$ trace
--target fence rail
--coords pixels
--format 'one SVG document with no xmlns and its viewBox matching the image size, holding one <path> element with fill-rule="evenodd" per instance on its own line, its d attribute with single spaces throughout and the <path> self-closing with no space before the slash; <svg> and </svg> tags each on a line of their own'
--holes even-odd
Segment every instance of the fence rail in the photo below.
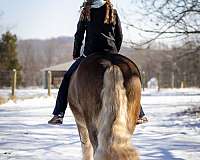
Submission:
<svg viewBox="0 0 200 160">
<path fill-rule="evenodd" d="M 16 93 L 17 77 L 17 73 L 16 69 L 11 70 L 13 71 L 4 70 L 0 70 L 0 88 L 5 87 L 10 87 L 11 85 L 11 93 L 10 98 L 14 100 L 16 99 Z M 47 80 L 48 78 L 48 96 L 51 96 L 52 95 L 51 90 L 52 76 L 51 71 L 48 71 Z"/>
</svg>

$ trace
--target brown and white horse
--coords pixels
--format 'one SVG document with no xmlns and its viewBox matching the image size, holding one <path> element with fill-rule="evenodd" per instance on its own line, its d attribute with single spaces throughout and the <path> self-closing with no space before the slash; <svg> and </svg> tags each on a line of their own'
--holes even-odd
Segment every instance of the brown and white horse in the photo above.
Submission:
<svg viewBox="0 0 200 160">
<path fill-rule="evenodd" d="M 70 82 L 68 98 L 70 106 L 75 118 L 79 133 L 82 147 L 83 156 L 83 160 L 139 160 L 137 153 L 131 144 L 131 137 L 135 128 L 140 109 L 141 87 L 140 74 L 136 65 L 130 59 L 118 54 L 93 54 L 82 61 L 77 70 L 73 75 Z"/>
</svg>

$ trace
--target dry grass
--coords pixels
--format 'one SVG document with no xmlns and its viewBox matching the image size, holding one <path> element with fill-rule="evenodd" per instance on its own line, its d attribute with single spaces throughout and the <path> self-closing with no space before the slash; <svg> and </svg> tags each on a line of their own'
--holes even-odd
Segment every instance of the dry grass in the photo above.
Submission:
<svg viewBox="0 0 200 160">
<path fill-rule="evenodd" d="M 0 97 L 0 105 L 6 103 L 6 99 L 2 97 Z"/>
</svg>

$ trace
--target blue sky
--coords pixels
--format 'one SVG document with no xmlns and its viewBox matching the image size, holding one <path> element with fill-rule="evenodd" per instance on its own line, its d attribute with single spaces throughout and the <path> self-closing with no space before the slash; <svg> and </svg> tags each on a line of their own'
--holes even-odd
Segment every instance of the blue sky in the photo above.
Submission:
<svg viewBox="0 0 200 160">
<path fill-rule="evenodd" d="M 23 39 L 32 38 L 47 38 L 67 35 L 69 36 L 73 36 L 76 28 L 76 24 L 79 16 L 79 12 L 80 0 L 74 0 L 72 1 L 68 0 L 0 0 L 0 11 L 3 11 L 3 15 L 0 19 L 0 24 L 3 25 L 3 31 L 7 29 L 11 29 L 11 31 L 17 34 L 19 38 Z"/>
<path fill-rule="evenodd" d="M 3 16 L 0 17 L 0 26 L 4 26 L 0 28 L 0 33 L 4 32 L 9 29 L 10 30 L 17 35 L 19 39 L 41 38 L 39 39 L 51 38 L 61 36 L 73 36 L 76 30 L 76 26 L 79 16 L 79 12 L 80 6 L 84 0 L 24 0 L 0 0 L 0 12 L 3 12 Z M 113 0 L 114 7 L 120 6 L 120 8 L 128 8 L 130 0 Z M 123 25 L 124 36 L 125 38 L 130 39 L 131 37 L 135 38 L 136 36 L 134 32 L 128 32 Z M 120 11 L 118 11 L 120 17 L 123 17 L 120 15 Z"/>
</svg>

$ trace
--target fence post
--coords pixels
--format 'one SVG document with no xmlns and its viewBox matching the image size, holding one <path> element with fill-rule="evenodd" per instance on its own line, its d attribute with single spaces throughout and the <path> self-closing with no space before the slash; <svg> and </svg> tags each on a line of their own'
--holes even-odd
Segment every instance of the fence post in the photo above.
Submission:
<svg viewBox="0 0 200 160">
<path fill-rule="evenodd" d="M 16 92 L 15 94 L 16 89 L 17 75 L 16 69 L 13 69 L 12 78 L 12 90 L 11 99 L 15 100 L 16 98 Z"/>
<path fill-rule="evenodd" d="M 144 92 L 145 84 L 145 80 L 146 82 L 145 76 L 145 72 L 143 70 L 142 75 L 142 84 L 143 90 Z"/>
<path fill-rule="evenodd" d="M 51 96 L 51 84 L 52 78 L 51 71 L 48 71 L 48 96 Z"/>
<path fill-rule="evenodd" d="M 160 73 L 157 74 L 158 86 L 158 93 L 160 90 Z"/>
<path fill-rule="evenodd" d="M 171 77 L 172 75 L 171 82 L 171 88 L 173 89 L 175 86 L 175 76 L 173 71 L 172 73 Z"/>
<path fill-rule="evenodd" d="M 186 82 L 187 84 L 186 79 L 186 72 L 182 73 L 184 74 L 183 81 L 183 88 L 186 88 L 187 86 Z"/>
</svg>

